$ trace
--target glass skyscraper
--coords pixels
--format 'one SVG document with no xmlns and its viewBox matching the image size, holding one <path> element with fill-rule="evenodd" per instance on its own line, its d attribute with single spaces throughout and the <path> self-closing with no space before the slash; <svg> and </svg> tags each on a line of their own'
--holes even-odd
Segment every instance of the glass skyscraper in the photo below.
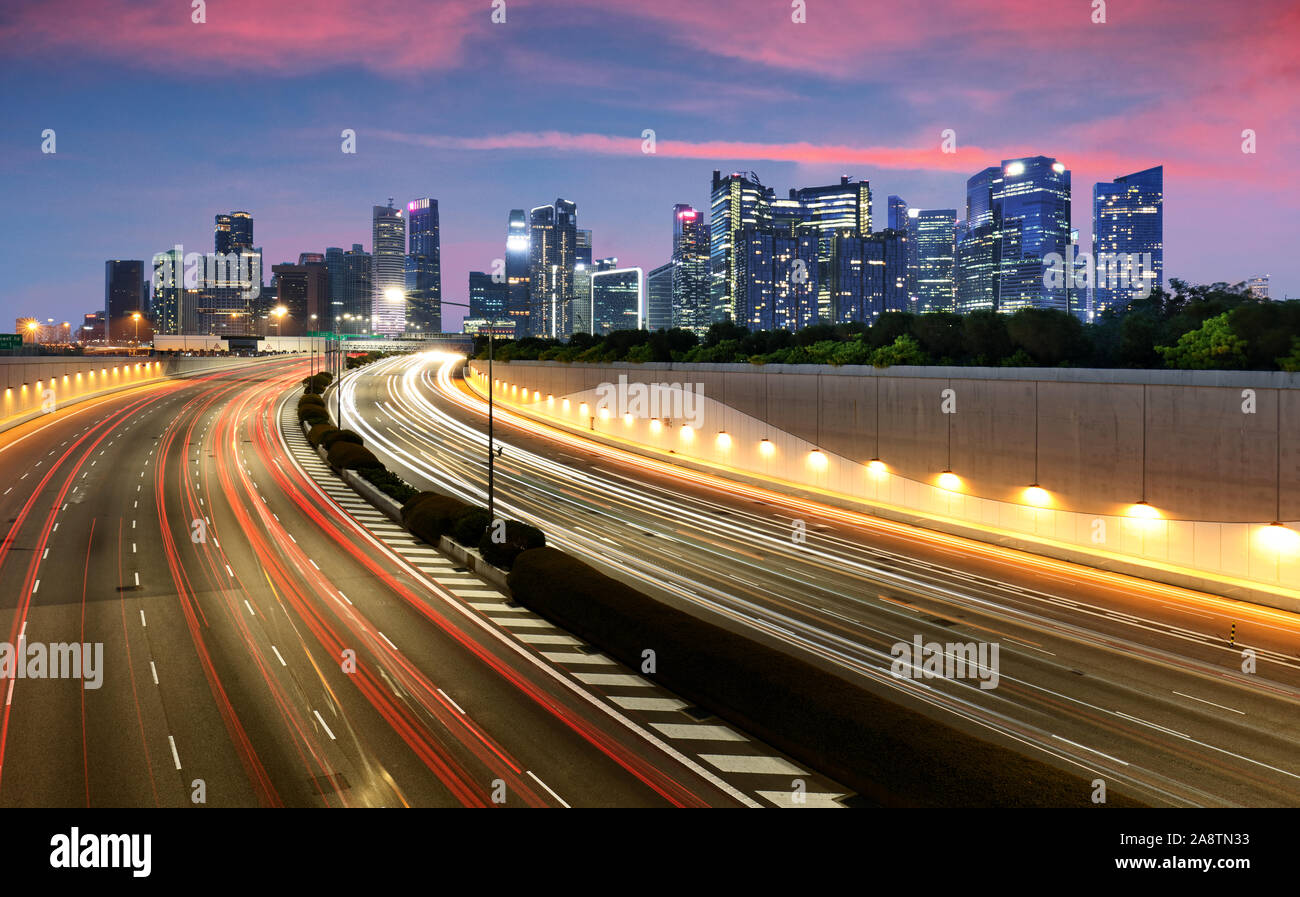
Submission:
<svg viewBox="0 0 1300 897">
<path fill-rule="evenodd" d="M 909 209 L 907 204 L 901 197 L 894 195 L 889 195 L 888 202 L 887 229 L 895 230 L 906 230 L 908 226 Z"/>
<path fill-rule="evenodd" d="M 1044 282 L 1045 259 L 1052 253 L 1064 260 L 1070 240 L 1071 222 L 1071 187 L 1069 170 L 1055 159 L 1037 156 L 1003 161 L 1000 181 L 992 193 L 993 210 L 999 238 L 999 249 L 997 309 L 1008 313 L 1024 307 L 1053 308 L 1068 312 L 1070 290 L 1068 283 L 1058 287 L 1047 287 Z"/>
<path fill-rule="evenodd" d="M 1093 190 L 1093 217 L 1092 254 L 1096 274 L 1087 309 L 1088 320 L 1110 308 L 1123 308 L 1141 292 L 1148 292 L 1163 284 L 1163 167 L 1157 166 L 1104 183 L 1095 184 Z M 1141 259 L 1143 254 L 1150 254 L 1150 268 Z M 1135 261 L 1143 264 L 1140 271 Z"/>
<path fill-rule="evenodd" d="M 593 324 L 592 332 L 598 335 L 606 335 L 617 330 L 633 330 L 642 328 L 645 319 L 643 271 L 638 267 L 595 270 L 591 276 L 591 285 Z"/>
<path fill-rule="evenodd" d="M 678 203 L 673 208 L 673 237 L 671 261 L 672 268 L 670 304 L 671 323 L 666 326 L 690 330 L 701 338 L 707 332 L 711 318 L 709 263 L 709 234 L 708 225 L 703 214 L 688 204 Z"/>
<path fill-rule="evenodd" d="M 471 271 L 469 275 L 469 317 L 494 322 L 508 320 L 508 283 L 495 281 L 489 272 Z"/>
<path fill-rule="evenodd" d="M 745 226 L 770 227 L 772 223 L 772 204 L 775 198 L 774 191 L 762 185 L 755 174 L 734 173 L 723 178 L 719 170 L 714 170 L 711 187 L 710 222 L 710 322 L 737 319 L 735 304 L 741 291 L 734 249 Z"/>
<path fill-rule="evenodd" d="M 105 263 L 105 318 L 108 329 L 108 342 L 121 343 L 131 339 L 135 331 L 134 314 L 145 315 L 143 260 L 110 260 Z"/>
<path fill-rule="evenodd" d="M 528 334 L 528 320 L 530 308 L 530 241 L 529 218 L 523 209 L 516 209 L 509 212 L 505 260 L 505 273 L 508 290 L 507 312 L 511 320 L 515 322 L 516 337 L 522 337 Z"/>
<path fill-rule="evenodd" d="M 441 310 L 440 246 L 438 203 L 435 199 L 421 198 L 408 202 L 407 217 L 408 251 L 405 263 L 406 315 L 405 330 L 410 333 L 426 335 L 440 333 L 442 329 Z"/>
<path fill-rule="evenodd" d="M 373 206 L 372 281 L 372 294 L 370 332 L 391 336 L 401 335 L 406 328 L 405 225 L 401 209 L 392 207 L 390 199 L 390 206 Z"/>
<path fill-rule="evenodd" d="M 651 331 L 672 329 L 673 323 L 673 295 L 674 263 L 670 262 L 653 269 L 647 276 L 646 315 L 645 328 Z"/>
<path fill-rule="evenodd" d="M 915 298 L 914 310 L 919 312 L 954 311 L 956 307 L 955 258 L 955 245 L 956 209 L 919 210 L 913 209 L 907 233 L 910 259 L 915 261 L 909 267 L 909 290 Z"/>
<path fill-rule="evenodd" d="M 860 322 L 871 324 L 885 311 L 904 311 L 908 309 L 908 232 L 889 229 L 879 234 L 856 235 L 846 232 L 833 238 L 831 270 L 832 320 L 836 323 Z"/>
</svg>

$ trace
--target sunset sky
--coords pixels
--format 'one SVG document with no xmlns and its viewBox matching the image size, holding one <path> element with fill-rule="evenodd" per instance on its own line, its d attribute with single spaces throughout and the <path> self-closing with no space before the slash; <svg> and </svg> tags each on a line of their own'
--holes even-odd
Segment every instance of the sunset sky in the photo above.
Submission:
<svg viewBox="0 0 1300 897">
<path fill-rule="evenodd" d="M 1300 4 L 1278 0 L 1194 4 L 1185 0 L 1110 0 L 1104 25 L 1092 23 L 1092 0 L 871 0 L 807 0 L 807 24 L 792 23 L 790 0 L 693 0 L 537 2 L 506 0 L 506 23 L 492 24 L 492 0 L 449 3 L 209 0 L 204 24 L 193 24 L 188 0 L 7 1 L 0 22 L 4 100 L 2 191 L 6 279 L 0 289 L 0 331 L 18 314 L 73 320 L 102 306 L 105 259 L 144 259 L 179 242 L 189 251 L 211 252 L 213 215 L 240 208 L 252 212 L 267 266 L 334 245 L 371 244 L 370 206 L 428 195 L 441 204 L 443 297 L 465 302 L 467 274 L 502 256 L 508 212 L 563 198 L 577 202 L 579 226 L 594 230 L 594 254 L 651 269 L 669 258 L 673 203 L 707 208 L 711 170 L 753 170 L 778 190 L 833 182 L 842 174 L 871 180 L 876 228 L 884 227 L 887 195 L 900 194 L 914 207 L 963 209 L 965 178 L 1004 157 L 1054 155 L 1072 169 L 1075 225 L 1089 239 L 1091 184 L 1159 164 L 1165 165 L 1165 275 L 1204 283 L 1270 273 L 1274 298 L 1300 297 L 1300 179 Z M 41 132 L 51 127 L 57 134 L 57 154 L 41 154 Z M 357 131 L 357 154 L 339 151 L 344 128 Z M 958 153 L 939 151 L 944 129 L 956 131 Z M 657 153 L 640 151 L 647 127 L 657 132 Z M 1244 129 L 1256 131 L 1257 153 L 1242 153 Z M 448 307 L 444 325 L 453 328 L 463 312 Z"/>
</svg>

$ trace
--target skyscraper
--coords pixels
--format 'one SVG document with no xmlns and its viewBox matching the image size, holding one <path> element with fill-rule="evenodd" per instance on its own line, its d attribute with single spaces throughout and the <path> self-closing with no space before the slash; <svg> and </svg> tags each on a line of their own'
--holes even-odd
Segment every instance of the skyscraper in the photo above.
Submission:
<svg viewBox="0 0 1300 897">
<path fill-rule="evenodd" d="M 690 330 L 700 337 L 704 336 L 711 322 L 710 285 L 709 269 L 710 259 L 710 242 L 708 226 L 703 214 L 688 204 L 679 203 L 673 207 L 673 227 L 671 297 L 671 322 L 668 326 Z M 656 303 L 652 300 L 649 305 L 653 309 Z M 653 313 L 652 320 L 658 320 Z"/>
<path fill-rule="evenodd" d="M 317 261 L 305 253 L 297 265 L 283 264 L 272 267 L 276 291 L 276 303 L 288 311 L 275 325 L 275 335 L 290 336 L 322 331 L 328 328 L 328 319 L 330 314 L 329 271 L 324 261 Z"/>
<path fill-rule="evenodd" d="M 409 247 L 406 263 L 407 320 L 406 331 L 426 335 L 442 331 L 441 309 L 440 246 L 438 200 L 422 198 L 408 203 L 408 219 L 407 224 Z"/>
<path fill-rule="evenodd" d="M 762 185 L 755 174 L 732 173 L 723 179 L 719 170 L 714 170 L 711 185 L 710 218 L 710 322 L 736 319 L 735 303 L 741 291 L 735 250 L 742 229 L 747 226 L 763 228 L 771 226 L 774 191 Z"/>
<path fill-rule="evenodd" d="M 871 195 L 869 181 L 852 181 L 849 176 L 841 176 L 840 183 L 825 186 L 809 187 L 790 191 L 790 199 L 798 204 L 798 222 L 795 226 L 795 235 L 812 235 L 816 242 L 816 253 L 812 260 L 817 265 L 816 280 L 818 285 L 815 305 L 808 323 L 831 319 L 831 289 L 830 262 L 833 238 L 838 234 L 849 233 L 858 236 L 866 236 L 872 232 L 871 211 Z"/>
<path fill-rule="evenodd" d="M 646 315 L 645 328 L 650 331 L 671 329 L 673 325 L 673 286 L 675 265 L 672 261 L 654 269 L 647 274 L 646 289 Z"/>
<path fill-rule="evenodd" d="M 109 332 L 108 339 L 109 343 L 122 343 L 133 338 L 135 327 L 133 315 L 139 314 L 143 317 L 146 311 L 142 291 L 144 281 L 142 260 L 108 260 L 105 264 L 105 316 Z"/>
<path fill-rule="evenodd" d="M 1086 312 L 1088 320 L 1110 308 L 1123 308 L 1140 293 L 1148 292 L 1163 284 L 1163 167 L 1159 166 L 1117 178 L 1113 182 L 1095 184 L 1093 190 L 1093 220 L 1092 253 L 1095 270 L 1094 283 Z M 1144 257 L 1149 254 L 1149 268 Z"/>
<path fill-rule="evenodd" d="M 909 209 L 907 204 L 901 197 L 894 195 L 888 195 L 888 204 L 887 227 L 893 230 L 907 230 L 909 223 Z"/>
<path fill-rule="evenodd" d="M 495 281 L 489 272 L 471 271 L 469 275 L 469 318 L 483 319 L 493 322 L 508 320 L 508 283 Z"/>
<path fill-rule="evenodd" d="M 910 268 L 909 289 L 916 298 L 914 310 L 921 312 L 954 311 L 956 307 L 955 254 L 954 238 L 956 223 L 956 209 L 917 210 L 912 208 L 909 212 L 911 224 L 907 230 L 909 258 L 915 262 Z"/>
<path fill-rule="evenodd" d="M 837 323 L 861 322 L 871 324 L 885 311 L 906 311 L 910 303 L 907 288 L 910 232 L 889 229 L 878 234 L 856 235 L 845 233 L 835 236 L 832 245 L 832 320 Z"/>
<path fill-rule="evenodd" d="M 592 248 L 593 250 L 592 235 L 591 229 L 577 229 L 576 236 L 575 264 L 583 264 L 589 266 L 593 263 Z"/>
<path fill-rule="evenodd" d="M 573 296 L 573 278 L 578 242 L 576 203 L 560 198 L 551 205 L 532 208 L 529 218 L 530 290 L 529 335 L 559 338 L 568 336 L 572 325 L 566 320 Z"/>
<path fill-rule="evenodd" d="M 1071 187 L 1069 170 L 1057 160 L 1042 155 L 1003 161 L 1000 181 L 992 191 L 993 212 L 998 235 L 997 309 L 1009 313 L 1024 307 L 1053 308 L 1068 312 L 1070 289 L 1068 285 L 1048 287 L 1043 280 L 1046 258 L 1053 254 L 1064 260 L 1070 240 L 1071 220 Z"/>
<path fill-rule="evenodd" d="M 593 332 L 597 335 L 606 335 L 617 330 L 633 330 L 642 328 L 645 317 L 643 271 L 640 267 L 599 269 L 591 274 L 593 321 Z"/>
<path fill-rule="evenodd" d="M 372 213 L 373 247 L 372 254 L 372 277 L 371 332 L 397 337 L 404 332 L 406 324 L 405 269 L 405 223 L 401 210 L 393 207 L 390 200 L 389 206 L 373 206 Z"/>
<path fill-rule="evenodd" d="M 529 219 L 523 209 L 514 209 L 509 213 L 504 272 L 508 289 L 507 314 L 516 324 L 516 338 L 527 335 L 530 306 L 530 240 Z"/>
</svg>

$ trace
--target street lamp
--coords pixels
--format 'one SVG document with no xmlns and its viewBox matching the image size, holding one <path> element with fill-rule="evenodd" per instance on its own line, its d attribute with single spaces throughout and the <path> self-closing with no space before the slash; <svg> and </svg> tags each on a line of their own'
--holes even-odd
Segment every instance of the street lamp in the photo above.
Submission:
<svg viewBox="0 0 1300 897">
<path fill-rule="evenodd" d="M 132 314 L 132 318 L 134 325 L 134 340 L 133 349 L 138 348 L 138 329 L 141 316 L 140 312 L 135 312 Z"/>
<path fill-rule="evenodd" d="M 276 327 L 276 333 L 278 339 L 281 335 L 281 322 L 283 318 L 288 312 L 287 308 L 282 305 L 274 308 L 271 313 L 275 319 Z"/>
<path fill-rule="evenodd" d="M 488 344 L 489 352 L 488 363 L 488 402 L 489 406 L 487 431 L 488 441 L 487 463 L 488 467 L 488 509 L 490 517 L 495 519 L 494 504 L 494 403 L 493 388 L 494 322 L 489 319 L 488 326 Z M 440 300 L 440 305 L 450 305 L 467 309 L 471 308 L 469 304 L 453 302 L 446 300 Z"/>
</svg>

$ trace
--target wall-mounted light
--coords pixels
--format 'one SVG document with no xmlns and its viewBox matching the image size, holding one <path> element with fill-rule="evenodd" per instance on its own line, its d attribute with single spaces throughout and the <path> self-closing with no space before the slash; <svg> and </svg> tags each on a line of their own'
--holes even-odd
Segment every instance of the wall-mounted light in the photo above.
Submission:
<svg viewBox="0 0 1300 897">
<path fill-rule="evenodd" d="M 731 444 L 731 438 L 726 431 L 719 431 L 716 438 L 716 443 L 719 448 L 725 450 L 730 448 Z"/>
<path fill-rule="evenodd" d="M 946 490 L 956 492 L 961 490 L 963 484 L 960 478 L 950 470 L 945 470 L 939 475 L 938 482 L 939 486 Z"/>
<path fill-rule="evenodd" d="M 766 437 L 765 437 L 760 440 L 759 450 L 760 454 L 766 457 L 769 457 L 775 453 L 775 445 Z"/>
<path fill-rule="evenodd" d="M 1268 526 L 1260 527 L 1257 533 L 1257 537 L 1263 546 L 1273 552 L 1288 554 L 1295 554 L 1300 547 L 1300 534 L 1279 522 L 1274 522 Z"/>
<path fill-rule="evenodd" d="M 683 424 L 680 429 L 679 434 L 682 441 L 687 442 L 693 441 L 694 435 L 694 429 L 687 424 Z"/>
<path fill-rule="evenodd" d="M 1034 483 L 1025 489 L 1022 494 L 1025 503 L 1039 508 L 1050 507 L 1053 502 L 1051 494 L 1036 483 Z"/>
<path fill-rule="evenodd" d="M 1143 520 L 1155 520 L 1163 518 L 1161 512 L 1153 507 L 1144 500 L 1127 507 L 1126 515 L 1131 518 Z"/>
<path fill-rule="evenodd" d="M 825 454 L 819 449 L 814 449 L 809 452 L 807 460 L 810 466 L 818 471 L 827 468 L 828 460 Z"/>
<path fill-rule="evenodd" d="M 878 477 L 883 476 L 888 472 L 888 468 L 882 460 L 878 458 L 874 458 L 867 462 L 867 470 L 874 476 Z"/>
</svg>

